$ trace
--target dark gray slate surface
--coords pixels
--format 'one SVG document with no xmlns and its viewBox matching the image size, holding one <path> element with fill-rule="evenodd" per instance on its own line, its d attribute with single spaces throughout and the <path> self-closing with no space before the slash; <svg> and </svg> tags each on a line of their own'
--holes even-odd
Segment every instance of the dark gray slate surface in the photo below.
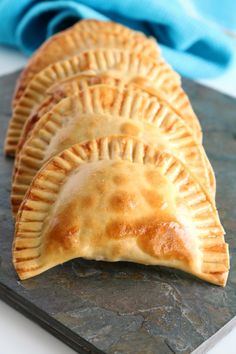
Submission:
<svg viewBox="0 0 236 354">
<path fill-rule="evenodd" d="M 45 327 L 80 353 L 99 353 L 98 348 L 107 353 L 125 354 L 152 353 L 168 354 L 173 353 L 189 353 L 212 335 L 236 315 L 236 210 L 235 206 L 236 198 L 236 101 L 223 95 L 190 82 L 185 82 L 185 87 L 200 118 L 203 127 L 205 146 L 216 172 L 218 186 L 217 201 L 222 221 L 227 232 L 226 239 L 230 245 L 231 261 L 231 270 L 227 287 L 224 289 L 211 285 L 180 272 L 158 267 L 149 267 L 125 263 L 114 264 L 76 260 L 55 268 L 35 278 L 20 283 L 11 265 L 11 244 L 13 236 L 13 225 L 10 213 L 9 199 L 11 176 L 12 160 L 3 157 L 2 147 L 6 129 L 10 115 L 10 100 L 15 82 L 16 74 L 0 78 L 0 119 L 1 123 L 0 136 L 1 146 L 0 169 L 0 229 L 1 233 L 0 246 L 0 296 Z"/>
</svg>

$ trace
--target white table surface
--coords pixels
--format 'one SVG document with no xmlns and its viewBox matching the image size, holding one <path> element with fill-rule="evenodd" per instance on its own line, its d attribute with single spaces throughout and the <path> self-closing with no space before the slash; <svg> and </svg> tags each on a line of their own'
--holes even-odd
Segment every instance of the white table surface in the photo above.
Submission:
<svg viewBox="0 0 236 354">
<path fill-rule="evenodd" d="M 53 336 L 33 322 L 24 317 L 23 315 L 10 307 L 0 300 L 0 354 L 71 354 L 75 352 Z M 0 76 L 14 71 L 23 67 L 27 60 L 24 56 L 15 50 L 0 46 Z M 236 97 L 236 58 L 233 67 L 220 77 L 213 80 L 206 80 L 200 82 L 205 85 L 214 88 L 222 92 L 230 95 Z M 235 328 L 227 335 L 208 352 L 210 354 L 236 354 L 236 328 Z"/>
</svg>

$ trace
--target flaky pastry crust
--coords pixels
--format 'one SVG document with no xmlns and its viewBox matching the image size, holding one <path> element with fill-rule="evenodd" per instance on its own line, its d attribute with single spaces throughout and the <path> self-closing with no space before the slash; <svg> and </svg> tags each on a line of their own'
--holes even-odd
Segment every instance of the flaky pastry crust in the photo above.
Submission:
<svg viewBox="0 0 236 354">
<path fill-rule="evenodd" d="M 107 21 L 89 20 L 82 20 L 70 28 L 51 37 L 45 42 L 42 45 L 31 58 L 26 67 L 22 72 L 18 81 L 13 101 L 13 105 L 14 107 L 22 95 L 28 84 L 35 75 L 49 65 L 58 61 L 78 54 L 84 50 L 98 48 L 117 48 L 133 50 L 133 51 L 156 58 L 161 55 L 156 41 L 152 38 L 147 38 L 143 33 L 132 30 L 129 28 L 114 22 Z"/>
<path fill-rule="evenodd" d="M 222 286 L 226 284 L 229 267 L 228 245 L 224 241 L 224 232 L 217 213 L 209 195 L 190 172 L 187 167 L 172 155 L 152 147 L 135 138 L 111 136 L 72 146 L 53 158 L 38 172 L 31 185 L 17 215 L 15 235 L 13 246 L 13 259 L 16 271 L 21 279 L 30 278 L 68 260 L 79 257 L 89 259 L 111 261 L 128 261 L 151 265 L 160 265 L 181 269 L 207 281 Z"/>
</svg>

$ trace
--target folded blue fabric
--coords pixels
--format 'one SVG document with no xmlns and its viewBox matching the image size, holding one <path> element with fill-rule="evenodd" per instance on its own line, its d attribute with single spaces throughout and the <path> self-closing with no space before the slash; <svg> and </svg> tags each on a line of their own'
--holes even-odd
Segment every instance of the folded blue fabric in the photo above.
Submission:
<svg viewBox="0 0 236 354">
<path fill-rule="evenodd" d="M 104 20 L 112 20 L 122 23 L 156 38 L 162 49 L 163 56 L 180 74 L 192 78 L 209 78 L 221 74 L 230 64 L 233 54 L 233 46 L 229 38 L 212 22 L 198 16 L 194 2 L 187 1 L 188 5 L 186 8 L 186 1 L 180 0 L 165 1 L 161 0 L 84 0 L 55 0 L 47 1 L 25 0 L 0 0 L 0 43 L 14 46 L 29 55 L 49 36 L 71 25 L 80 19 L 87 18 L 94 18 Z M 202 1 L 198 10 L 204 8 Z"/>
</svg>

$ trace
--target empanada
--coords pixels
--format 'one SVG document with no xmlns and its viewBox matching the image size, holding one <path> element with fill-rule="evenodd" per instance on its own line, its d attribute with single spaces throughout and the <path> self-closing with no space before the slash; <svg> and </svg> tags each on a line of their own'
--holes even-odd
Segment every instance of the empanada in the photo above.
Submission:
<svg viewBox="0 0 236 354">
<path fill-rule="evenodd" d="M 53 158 L 38 172 L 31 185 L 17 215 L 15 235 L 13 246 L 13 260 L 16 271 L 21 279 L 26 279 L 37 275 L 57 265 L 77 257 L 96 260 L 137 262 L 148 265 L 161 265 L 180 269 L 215 284 L 224 286 L 227 280 L 229 265 L 228 246 L 224 241 L 224 232 L 211 198 L 186 167 L 172 155 L 147 145 L 135 138 L 121 137 L 107 137 L 82 144 L 74 145 Z"/>
<path fill-rule="evenodd" d="M 47 90 L 48 95 L 34 111 L 27 120 L 22 131 L 18 145 L 16 154 L 16 156 L 24 144 L 34 126 L 41 116 L 47 112 L 57 103 L 63 98 L 72 95 L 76 94 L 80 91 L 92 85 L 97 85 L 104 84 L 114 86 L 121 88 L 131 88 L 147 92 L 151 95 L 155 96 L 163 101 L 166 101 L 166 104 L 171 106 L 171 109 L 175 110 L 176 112 L 189 126 L 198 139 L 201 140 L 201 130 L 199 122 L 194 113 L 188 98 L 183 89 L 179 86 L 174 86 L 172 92 L 168 96 L 168 102 L 166 96 L 158 90 L 151 89 L 150 83 L 138 80 L 127 81 L 125 77 L 123 78 L 117 77 L 112 73 L 107 72 L 96 75 L 91 73 L 83 73 L 58 83 L 54 85 Z M 213 179 L 212 186 L 215 182 Z"/>
<path fill-rule="evenodd" d="M 121 134 L 139 137 L 145 141 L 171 153 L 187 164 L 198 180 L 208 189 L 216 187 L 210 185 L 214 173 L 206 157 L 203 147 L 197 143 L 191 131 L 181 118 L 162 101 L 144 92 L 129 90 L 124 90 L 104 85 L 96 85 L 79 92 L 77 96 L 73 96 L 63 99 L 38 121 L 16 159 L 15 172 L 12 187 L 12 205 L 14 215 L 18 209 L 33 177 L 46 161 L 63 150 L 76 143 L 115 134 Z"/>
<path fill-rule="evenodd" d="M 26 67 L 21 74 L 17 85 L 15 95 L 13 101 L 13 107 L 22 95 L 25 89 L 33 76 L 49 65 L 63 59 L 76 55 L 82 51 L 85 50 L 97 48 L 117 48 L 133 50 L 133 51 L 156 58 L 161 54 L 155 40 L 151 38 L 148 39 L 143 33 L 134 31 L 129 28 L 119 24 L 111 22 L 107 22 L 95 20 L 82 20 L 72 27 L 49 38 L 36 52 L 30 60 Z"/>
<path fill-rule="evenodd" d="M 162 59 L 155 60 L 151 58 L 133 52 L 116 49 L 96 49 L 83 52 L 77 56 L 52 64 L 36 75 L 30 83 L 13 111 L 13 115 L 10 121 L 5 144 L 5 154 L 14 156 L 24 124 L 32 112 L 45 98 L 47 89 L 54 84 L 66 79 L 86 70 L 92 70 L 95 74 L 101 72 L 112 70 L 118 72 L 122 77 L 126 77 L 130 80 L 141 78 L 155 82 L 155 88 L 167 95 L 172 93 L 174 87 L 181 84 L 179 75 L 172 70 Z"/>
</svg>

